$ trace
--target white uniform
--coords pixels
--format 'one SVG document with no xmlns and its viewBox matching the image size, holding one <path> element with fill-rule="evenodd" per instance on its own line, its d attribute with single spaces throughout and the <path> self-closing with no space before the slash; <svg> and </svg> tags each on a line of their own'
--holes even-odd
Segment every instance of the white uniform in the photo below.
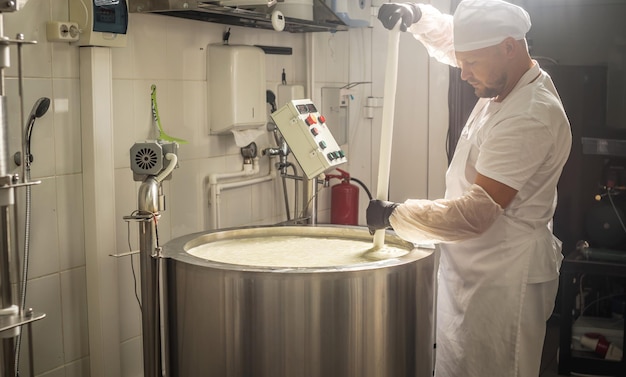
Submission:
<svg viewBox="0 0 626 377">
<path fill-rule="evenodd" d="M 557 202 L 556 187 L 563 167 L 569 155 L 571 144 L 570 126 L 551 78 L 535 63 L 534 67 L 525 73 L 511 93 L 500 103 L 484 98 L 479 100 L 463 130 L 446 177 L 446 199 L 462 196 L 473 183 L 478 173 L 518 190 L 518 194 L 497 221 L 479 237 L 453 244 L 442 244 L 438 285 L 436 376 L 443 377 L 527 376 L 534 377 L 538 375 L 546 321 L 552 311 L 558 283 L 558 272 L 562 258 L 560 243 L 552 234 L 551 223 Z M 432 55 L 447 63 L 453 63 L 451 33 L 442 34 L 442 28 L 432 28 L 438 33 L 432 38 L 424 34 L 416 35 Z M 400 236 L 408 240 L 420 237 L 404 230 L 402 234 L 396 230 Z M 421 21 L 408 30 L 419 34 Z M 403 220 L 393 215 L 390 219 L 392 226 Z M 451 22 L 450 16 L 441 15 L 443 24 Z M 425 14 L 432 10 L 422 8 Z"/>
</svg>

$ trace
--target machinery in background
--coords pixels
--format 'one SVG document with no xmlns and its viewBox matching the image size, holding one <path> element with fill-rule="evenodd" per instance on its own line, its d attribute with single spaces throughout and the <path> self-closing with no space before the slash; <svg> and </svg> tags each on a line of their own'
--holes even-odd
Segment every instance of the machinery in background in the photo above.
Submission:
<svg viewBox="0 0 626 377">
<path fill-rule="evenodd" d="M 158 235 L 158 222 L 161 211 L 165 210 L 165 202 L 162 185 L 163 180 L 171 178 L 171 173 L 177 166 L 177 158 L 178 146 L 176 142 L 148 141 L 134 144 L 130 151 L 130 164 L 134 180 L 142 182 L 139 189 L 138 198 L 138 209 L 128 216 L 123 217 L 127 221 L 133 220 L 139 222 L 139 252 L 141 276 L 141 296 L 144 376 L 161 376 L 168 375 L 167 329 L 167 319 L 164 308 L 167 299 L 165 287 L 166 275 Z"/>
<path fill-rule="evenodd" d="M 281 174 L 283 178 L 292 178 L 303 181 L 303 196 L 305 204 L 303 210 L 304 217 L 308 218 L 312 224 L 317 224 L 317 192 L 319 184 L 326 184 L 318 179 L 326 172 L 338 166 L 347 162 L 346 154 L 340 147 L 327 126 L 325 117 L 321 114 L 310 99 L 295 99 L 288 102 L 270 115 L 274 122 L 272 129 L 279 147 L 277 150 L 269 149 L 265 151 L 271 155 L 278 155 L 282 158 L 278 166 L 282 167 Z M 292 151 L 305 177 L 289 176 L 286 171 L 287 161 L 286 155 Z M 279 131 L 281 136 L 277 136 Z"/>
<path fill-rule="evenodd" d="M 314 179 L 320 174 L 346 162 L 347 158 L 345 153 L 338 144 L 328 128 L 324 117 L 310 99 L 303 99 L 299 100 L 292 100 L 270 115 L 289 146 L 307 178 Z"/>
</svg>

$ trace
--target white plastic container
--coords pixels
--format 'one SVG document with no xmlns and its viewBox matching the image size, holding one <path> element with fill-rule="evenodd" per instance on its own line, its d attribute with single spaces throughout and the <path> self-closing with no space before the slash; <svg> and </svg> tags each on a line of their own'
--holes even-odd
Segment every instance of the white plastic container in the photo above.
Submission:
<svg viewBox="0 0 626 377">
<path fill-rule="evenodd" d="M 211 134 L 222 134 L 234 131 L 262 127 L 267 122 L 266 97 L 266 78 L 265 55 L 262 49 L 253 46 L 237 45 L 209 45 L 207 49 L 207 58 L 208 116 Z"/>
</svg>

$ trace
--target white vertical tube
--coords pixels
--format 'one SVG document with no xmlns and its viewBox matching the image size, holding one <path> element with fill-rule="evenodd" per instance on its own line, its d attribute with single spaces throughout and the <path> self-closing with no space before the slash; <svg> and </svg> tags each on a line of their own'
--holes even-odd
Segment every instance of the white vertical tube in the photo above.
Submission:
<svg viewBox="0 0 626 377">
<path fill-rule="evenodd" d="M 389 37 L 386 63 L 384 92 L 384 98 L 380 144 L 379 164 L 376 199 L 383 200 L 387 200 L 388 194 L 393 127 L 395 106 L 396 84 L 397 79 L 398 63 L 399 39 L 400 35 L 398 23 L 389 33 Z M 376 230 L 374 237 L 374 249 L 380 248 L 384 245 L 385 229 Z"/>
</svg>

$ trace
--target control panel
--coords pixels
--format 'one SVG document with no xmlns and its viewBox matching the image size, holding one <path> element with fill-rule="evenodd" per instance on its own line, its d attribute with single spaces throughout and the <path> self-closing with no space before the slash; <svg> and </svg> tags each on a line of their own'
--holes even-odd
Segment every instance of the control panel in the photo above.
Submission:
<svg viewBox="0 0 626 377">
<path fill-rule="evenodd" d="M 298 99 L 289 102 L 270 115 L 283 136 L 308 179 L 314 178 L 318 175 L 348 161 L 346 155 L 334 138 L 326 124 L 326 120 L 310 99 Z"/>
</svg>

